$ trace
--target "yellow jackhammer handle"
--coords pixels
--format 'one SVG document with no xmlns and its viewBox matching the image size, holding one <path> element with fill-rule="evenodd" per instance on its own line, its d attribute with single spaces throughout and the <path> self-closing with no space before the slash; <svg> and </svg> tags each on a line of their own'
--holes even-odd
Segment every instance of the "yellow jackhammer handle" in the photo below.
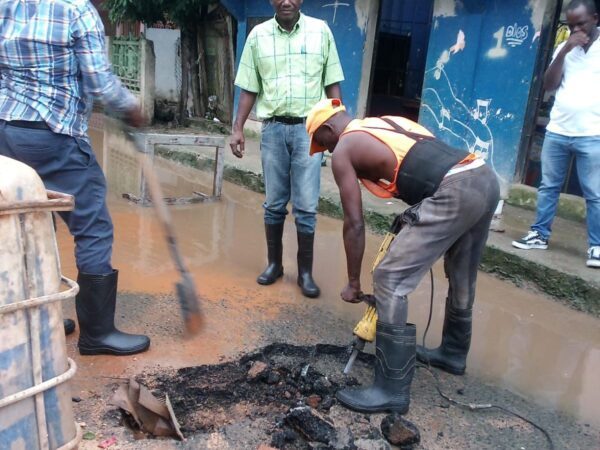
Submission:
<svg viewBox="0 0 600 450">
<path fill-rule="evenodd" d="M 368 305 L 366 309 L 365 313 L 354 329 L 353 332 L 357 337 L 367 342 L 372 342 L 375 340 L 376 330 L 376 323 L 378 318 L 375 306 Z M 371 272 L 373 273 L 378 264 L 382 261 L 396 235 L 393 233 L 390 232 L 386 233 L 374 260 Z"/>
<path fill-rule="evenodd" d="M 392 242 L 396 236 L 395 233 L 387 232 L 382 242 L 373 262 L 371 273 L 373 273 L 375 269 L 383 259 L 387 253 L 388 250 Z"/>
</svg>

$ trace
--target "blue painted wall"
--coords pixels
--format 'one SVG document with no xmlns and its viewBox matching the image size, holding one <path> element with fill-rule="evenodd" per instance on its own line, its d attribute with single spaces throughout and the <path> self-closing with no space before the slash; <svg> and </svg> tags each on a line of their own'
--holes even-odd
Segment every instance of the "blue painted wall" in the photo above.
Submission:
<svg viewBox="0 0 600 450">
<path fill-rule="evenodd" d="M 430 39 L 420 114 L 420 122 L 449 144 L 482 154 L 498 173 L 501 179 L 509 183 L 513 181 L 535 66 L 539 51 L 539 32 L 547 26 L 548 12 L 553 10 L 556 0 L 435 0 L 433 26 Z"/>
<path fill-rule="evenodd" d="M 362 76 L 363 50 L 366 38 L 366 29 L 359 28 L 359 23 L 366 25 L 357 15 L 355 5 L 355 0 L 346 0 L 342 2 L 330 1 L 304 0 L 302 7 L 302 13 L 326 21 L 334 34 L 338 51 L 344 72 L 345 80 L 341 85 L 344 102 L 351 114 L 355 114 L 357 109 L 360 83 Z M 275 14 L 269 0 L 254 1 L 250 0 L 220 0 L 223 4 L 238 21 L 238 31 L 236 61 L 237 68 L 247 35 L 247 18 L 271 17 Z M 235 103 L 236 112 L 240 90 L 236 87 Z"/>
</svg>

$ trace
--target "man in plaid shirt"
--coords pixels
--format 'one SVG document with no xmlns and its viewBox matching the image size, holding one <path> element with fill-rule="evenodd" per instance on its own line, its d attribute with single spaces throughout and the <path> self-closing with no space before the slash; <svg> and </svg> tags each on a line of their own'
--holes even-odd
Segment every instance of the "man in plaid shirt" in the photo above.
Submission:
<svg viewBox="0 0 600 450">
<path fill-rule="evenodd" d="M 137 101 L 111 72 L 106 56 L 103 25 L 97 12 L 88 0 L 0 0 L 0 154 L 21 161 L 35 169 L 48 189 L 68 193 L 75 197 L 74 211 L 60 213 L 74 238 L 80 290 L 75 302 L 80 329 L 79 348 L 80 354 L 133 354 L 146 350 L 151 343 L 147 336 L 121 333 L 114 325 L 117 284 L 117 272 L 111 265 L 113 226 L 106 204 L 106 181 L 89 143 L 87 125 L 94 97 L 101 100 L 107 109 L 120 116 L 132 126 L 141 126 L 144 121 Z M 66 320 L 65 331 L 70 332 L 74 329 L 74 322 Z"/>
<path fill-rule="evenodd" d="M 298 243 L 298 283 L 304 296 L 313 298 L 320 296 L 320 290 L 312 278 L 313 248 L 320 183 L 321 154 L 310 157 L 308 136 L 304 123 L 309 110 L 323 98 L 341 98 L 340 83 L 344 78 L 333 36 L 326 22 L 303 15 L 299 10 L 303 0 L 270 0 L 275 12 L 275 17 L 255 27 L 249 34 L 242 54 L 235 84 L 242 89 L 230 144 L 235 156 L 242 158 L 245 150 L 243 128 L 249 114 L 256 102 L 256 115 L 262 120 L 261 155 L 266 194 L 264 218 L 268 253 L 268 266 L 256 281 L 261 285 L 270 285 L 283 275 L 282 256 L 282 237 L 288 202 L 291 198 L 296 223 Z"/>
</svg>

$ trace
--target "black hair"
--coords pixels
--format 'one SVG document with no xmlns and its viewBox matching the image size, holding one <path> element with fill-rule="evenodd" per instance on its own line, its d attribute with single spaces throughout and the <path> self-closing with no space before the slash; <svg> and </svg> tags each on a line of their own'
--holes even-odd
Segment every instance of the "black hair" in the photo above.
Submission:
<svg viewBox="0 0 600 450">
<path fill-rule="evenodd" d="M 584 6 L 589 14 L 592 15 L 597 14 L 598 10 L 595 0 L 572 0 L 569 4 L 567 8 L 568 11 L 572 11 L 580 6 Z"/>
</svg>

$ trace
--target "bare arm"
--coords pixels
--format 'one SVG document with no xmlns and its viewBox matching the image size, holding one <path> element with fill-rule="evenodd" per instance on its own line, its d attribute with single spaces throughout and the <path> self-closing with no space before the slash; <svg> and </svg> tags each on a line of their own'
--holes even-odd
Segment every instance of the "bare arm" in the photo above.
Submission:
<svg viewBox="0 0 600 450">
<path fill-rule="evenodd" d="M 553 91 L 557 89 L 561 85 L 564 67 L 565 56 L 568 53 L 564 52 L 564 48 L 559 52 L 546 71 L 544 77 L 544 89 L 547 91 Z"/>
<path fill-rule="evenodd" d="M 341 100 L 342 99 L 341 88 L 339 83 L 335 83 L 325 87 L 325 91 L 327 96 L 327 98 L 337 98 Z"/>
<path fill-rule="evenodd" d="M 573 49 L 578 46 L 585 46 L 589 41 L 589 37 L 583 32 L 577 32 L 570 35 L 568 40 L 556 56 L 546 71 L 544 77 L 544 89 L 547 91 L 553 91 L 559 88 L 562 81 L 564 70 L 564 64 L 566 55 Z"/>
<path fill-rule="evenodd" d="M 347 262 L 348 284 L 342 293 L 342 298 L 346 301 L 353 302 L 360 301 L 359 297 L 361 289 L 360 280 L 361 268 L 365 245 L 365 228 L 363 214 L 361 193 L 356 173 L 348 154 L 343 148 L 337 148 L 333 158 L 332 168 L 335 180 L 339 188 L 344 215 L 343 236 Z"/>
<path fill-rule="evenodd" d="M 243 131 L 245 123 L 253 107 L 256 100 L 257 94 L 243 89 L 242 88 L 235 121 L 233 125 L 233 133 L 230 142 L 230 146 L 233 153 L 237 158 L 242 158 L 245 150 L 245 139 Z"/>
</svg>

